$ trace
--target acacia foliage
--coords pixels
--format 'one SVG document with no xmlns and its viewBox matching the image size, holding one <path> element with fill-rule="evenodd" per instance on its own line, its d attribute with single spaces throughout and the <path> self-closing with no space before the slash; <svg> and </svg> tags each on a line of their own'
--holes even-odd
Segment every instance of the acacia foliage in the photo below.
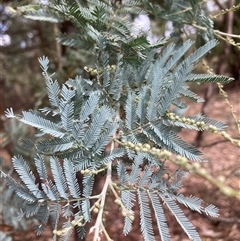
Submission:
<svg viewBox="0 0 240 241">
<path fill-rule="evenodd" d="M 14 167 L 22 182 L 18 183 L 12 177 L 1 171 L 1 175 L 9 186 L 23 202 L 20 216 L 35 217 L 39 220 L 39 224 L 35 226 L 37 234 L 41 233 L 50 217 L 52 221 L 53 241 L 60 235 L 62 240 L 68 240 L 75 227 L 80 237 L 85 237 L 85 224 L 90 221 L 93 211 L 98 213 L 95 225 L 90 230 L 95 232 L 94 240 L 98 239 L 101 229 L 104 229 L 103 216 L 107 190 L 111 190 L 115 196 L 116 205 L 120 206 L 124 221 L 123 233 L 127 235 L 130 231 L 134 220 L 134 205 L 136 201 L 140 211 L 140 225 L 144 240 L 155 240 L 152 219 L 154 214 L 158 226 L 158 230 L 162 240 L 171 240 L 164 212 L 163 205 L 171 212 L 191 240 L 200 240 L 198 233 L 179 206 L 180 203 L 197 212 L 217 217 L 218 209 L 212 205 L 205 205 L 203 200 L 192 196 L 186 197 L 178 191 L 181 186 L 181 181 L 188 174 L 180 169 L 170 175 L 165 164 L 166 159 L 171 159 L 174 153 L 184 160 L 202 161 L 202 154 L 198 149 L 181 139 L 178 134 L 182 128 L 204 131 L 213 131 L 226 129 L 226 124 L 201 115 L 185 116 L 181 110 L 188 108 L 184 98 L 198 103 L 204 100 L 189 89 L 188 83 L 220 82 L 226 83 L 232 80 L 224 76 L 193 73 L 193 69 L 210 50 L 218 43 L 208 35 L 202 36 L 209 41 L 189 54 L 195 42 L 188 40 L 181 44 L 162 39 L 151 45 L 146 36 L 141 32 L 136 36 L 131 35 L 132 28 L 130 14 L 145 14 L 150 11 L 165 18 L 181 4 L 170 2 L 165 9 L 155 8 L 146 1 L 124 1 L 122 4 L 110 1 L 88 1 L 87 6 L 79 2 L 58 1 L 42 6 L 30 6 L 19 9 L 29 18 L 42 21 L 59 22 L 69 19 L 79 31 L 69 36 L 61 34 L 58 38 L 59 42 L 71 47 L 91 49 L 95 57 L 95 67 L 85 67 L 91 78 L 87 79 L 77 75 L 74 79 L 69 79 L 61 86 L 49 71 L 49 59 L 43 55 L 39 60 L 46 86 L 50 106 L 35 110 L 23 111 L 21 115 L 15 115 L 10 107 L 6 112 L 6 116 L 38 129 L 43 137 L 35 143 L 28 139 L 21 139 L 22 146 L 26 149 L 34 149 L 36 154 L 33 160 L 37 171 L 37 178 L 21 155 L 13 158 Z M 184 1 L 183 10 L 189 5 L 191 14 L 200 18 L 198 13 L 204 13 L 199 1 Z M 101 193 L 93 196 L 92 192 L 95 178 L 100 172 L 105 180 Z M 177 16 L 176 20 L 181 19 L 180 24 L 189 21 L 189 14 Z M 48 177 L 46 163 L 49 159 L 53 180 Z M 76 176 L 77 171 L 84 175 L 80 186 Z M 61 214 L 66 220 L 62 227 L 58 227 Z M 41 183 L 35 183 L 38 178 Z M 79 210 L 73 213 L 73 208 Z M 149 211 L 153 208 L 153 214 Z M 94 204 L 90 202 L 93 198 Z"/>
</svg>

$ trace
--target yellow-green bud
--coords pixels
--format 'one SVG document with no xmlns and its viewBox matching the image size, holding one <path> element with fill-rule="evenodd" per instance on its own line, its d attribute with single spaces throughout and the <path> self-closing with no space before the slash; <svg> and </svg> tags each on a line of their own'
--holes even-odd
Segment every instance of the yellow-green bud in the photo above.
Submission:
<svg viewBox="0 0 240 241">
<path fill-rule="evenodd" d="M 131 221 L 134 221 L 134 216 L 132 215 L 130 215 L 129 218 Z"/>
<path fill-rule="evenodd" d="M 164 150 L 161 154 L 166 158 L 167 158 L 171 157 L 172 153 L 166 150 Z"/>
<path fill-rule="evenodd" d="M 140 150 L 143 152 L 147 152 L 151 149 L 148 149 L 144 147 Z"/>
<path fill-rule="evenodd" d="M 222 192 L 227 196 L 230 196 L 232 193 L 232 191 L 231 187 L 225 186 L 226 187 L 222 188 Z"/>
<path fill-rule="evenodd" d="M 137 146 L 134 147 L 134 148 L 136 152 L 139 152 L 141 149 Z"/>
<path fill-rule="evenodd" d="M 144 144 L 144 147 L 149 150 L 150 150 L 151 146 L 148 144 Z"/>
<path fill-rule="evenodd" d="M 100 207 L 100 203 L 99 202 L 95 202 L 94 204 L 98 209 Z"/>
<path fill-rule="evenodd" d="M 213 131 L 216 131 L 217 129 L 215 126 L 211 125 L 209 125 L 209 129 Z"/>
<path fill-rule="evenodd" d="M 121 203 L 120 199 L 117 198 L 117 200 L 116 198 L 114 202 L 119 205 L 121 205 Z"/>
<path fill-rule="evenodd" d="M 140 143 L 138 143 L 137 146 L 141 148 L 143 145 Z"/>
<path fill-rule="evenodd" d="M 97 75 L 98 71 L 96 69 L 92 69 L 94 70 L 90 71 L 90 75 L 92 76 Z"/>
<path fill-rule="evenodd" d="M 98 208 L 94 208 L 93 211 L 94 213 L 98 213 L 99 211 L 99 209 Z"/>
<path fill-rule="evenodd" d="M 133 148 L 134 146 L 134 144 L 132 142 L 128 141 L 127 144 L 128 147 Z"/>
<path fill-rule="evenodd" d="M 200 164 L 195 162 L 195 163 L 192 164 L 192 166 L 196 169 L 197 169 L 201 168 Z"/>
<path fill-rule="evenodd" d="M 76 225 L 76 221 L 74 220 L 72 220 L 71 223 L 74 227 Z"/>
<path fill-rule="evenodd" d="M 226 179 L 225 176 L 221 175 L 217 177 L 217 180 L 221 182 L 222 183 L 224 183 Z"/>
<path fill-rule="evenodd" d="M 200 168 L 198 171 L 199 174 L 205 176 L 203 175 L 207 174 L 207 172 L 204 168 Z"/>
<path fill-rule="evenodd" d="M 157 149 L 154 147 L 150 149 L 152 150 L 151 151 L 153 154 L 156 153 Z"/>
<path fill-rule="evenodd" d="M 224 131 L 222 131 L 221 134 L 223 137 L 228 139 L 229 138 L 230 138 L 229 134 L 228 134 Z"/>
<path fill-rule="evenodd" d="M 191 124 L 191 119 L 187 118 L 186 119 L 185 123 L 190 124 Z"/>
</svg>

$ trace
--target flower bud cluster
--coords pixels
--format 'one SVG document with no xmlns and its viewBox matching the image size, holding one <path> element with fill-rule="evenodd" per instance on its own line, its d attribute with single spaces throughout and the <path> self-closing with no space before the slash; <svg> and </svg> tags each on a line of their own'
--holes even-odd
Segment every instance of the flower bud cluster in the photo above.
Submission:
<svg viewBox="0 0 240 241">
<path fill-rule="evenodd" d="M 191 125 L 195 126 L 199 128 L 202 128 L 206 126 L 205 122 L 201 121 L 197 121 L 197 122 L 194 120 L 189 118 L 183 117 L 181 117 L 177 115 L 174 114 L 176 113 L 168 112 L 167 111 L 166 115 L 170 120 L 175 121 L 182 122 L 182 123 Z"/>
<path fill-rule="evenodd" d="M 53 234 L 57 234 L 55 235 L 60 236 L 63 234 L 62 230 L 55 230 L 57 229 L 53 230 Z"/>
<path fill-rule="evenodd" d="M 93 170 L 85 169 L 86 170 L 81 170 L 81 174 L 86 175 L 95 175 L 99 172 L 97 170 Z"/>
<path fill-rule="evenodd" d="M 210 125 L 208 127 L 208 131 L 212 132 L 214 134 L 218 133 L 218 130 L 216 126 Z"/>
<path fill-rule="evenodd" d="M 76 219 L 75 219 L 71 221 L 71 226 L 68 227 L 61 230 L 57 230 L 55 229 L 53 230 L 53 234 L 56 234 L 58 236 L 66 235 L 73 227 L 78 226 L 80 227 L 84 225 L 82 222 L 84 218 L 82 217 L 84 216 L 79 216 L 77 221 Z"/>
<path fill-rule="evenodd" d="M 172 153 L 166 150 L 159 149 L 154 147 L 151 147 L 150 144 L 144 143 L 146 144 L 139 143 L 135 144 L 129 141 L 122 140 L 121 144 L 127 148 L 133 150 L 137 152 L 143 152 L 151 154 L 158 158 L 162 158 L 166 159 L 171 157 L 172 155 Z"/>
<path fill-rule="evenodd" d="M 229 139 L 230 137 L 231 136 L 224 131 L 222 131 L 221 134 L 225 139 Z"/>
<path fill-rule="evenodd" d="M 84 169 L 86 170 L 81 170 L 81 174 L 86 175 L 90 174 L 92 172 L 88 169 Z"/>
<path fill-rule="evenodd" d="M 100 203 L 98 201 L 94 203 L 93 213 L 94 211 L 94 213 L 98 213 L 100 208 Z"/>
<path fill-rule="evenodd" d="M 121 198 L 116 198 L 114 202 L 120 206 L 123 210 L 122 211 L 122 215 L 123 217 L 127 217 L 132 221 L 134 221 L 134 215 L 132 210 L 127 210 L 123 205 L 120 199 Z"/>
<path fill-rule="evenodd" d="M 228 12 L 233 12 L 239 9 L 239 4 L 238 5 L 234 5 L 230 8 L 227 8 L 223 9 L 220 11 L 215 15 L 209 15 L 211 19 L 215 19 L 221 15 L 226 14 Z M 229 38 L 227 37 L 227 39 L 231 39 Z"/>
<path fill-rule="evenodd" d="M 84 225 L 82 222 L 83 218 L 83 216 L 80 216 L 79 220 L 73 220 L 71 221 L 71 225 L 75 227 L 75 226 L 79 226 L 80 227 Z"/>
<path fill-rule="evenodd" d="M 124 217 L 128 217 L 131 221 L 134 221 L 134 216 L 132 211 L 130 210 L 131 211 L 127 210 L 123 210 L 122 212 L 122 216 Z"/>
<path fill-rule="evenodd" d="M 176 157 L 176 161 L 179 165 L 183 165 L 183 166 L 187 164 L 188 163 L 188 159 L 187 158 L 180 155 L 177 155 Z"/>
<path fill-rule="evenodd" d="M 218 131 L 217 127 L 212 125 L 208 125 L 203 121 L 196 121 L 192 119 L 184 117 L 180 117 L 174 113 L 170 112 L 167 112 L 166 115 L 167 118 L 172 121 L 177 121 L 186 124 L 194 126 L 201 130 L 205 129 L 215 134 L 219 132 Z"/>
<path fill-rule="evenodd" d="M 103 72 L 103 70 L 101 69 L 97 69 L 85 66 L 84 69 L 84 70 L 90 74 L 92 76 L 94 76 Z M 108 71 L 111 71 L 116 69 L 116 65 L 109 65 L 106 67 Z"/>
</svg>

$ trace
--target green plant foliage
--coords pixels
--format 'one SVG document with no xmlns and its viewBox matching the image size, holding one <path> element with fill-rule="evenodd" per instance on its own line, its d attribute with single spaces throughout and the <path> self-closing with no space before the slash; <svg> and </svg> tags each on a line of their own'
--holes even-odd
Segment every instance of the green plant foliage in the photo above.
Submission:
<svg viewBox="0 0 240 241">
<path fill-rule="evenodd" d="M 214 75 L 193 74 L 193 69 L 206 54 L 218 43 L 213 39 L 192 52 L 193 41 L 187 40 L 181 45 L 162 40 L 153 45 L 149 43 L 145 35 L 131 36 L 130 14 L 146 13 L 142 7 L 146 5 L 146 1 L 126 1 L 121 5 L 108 1 L 89 1 L 87 7 L 78 1 L 71 3 L 64 1 L 58 1 L 35 11 L 23 10 L 27 17 L 39 20 L 51 21 L 61 15 L 71 20 L 79 31 L 71 36 L 60 36 L 59 41 L 69 46 L 93 49 L 96 59 L 96 68 L 85 67 L 85 70 L 90 73 L 91 79 L 78 76 L 74 79 L 70 79 L 60 86 L 57 80 L 53 79 L 54 74 L 48 74 L 49 60 L 45 56 L 38 58 L 46 84 L 50 106 L 37 110 L 23 111 L 21 115 L 15 115 L 11 108 L 6 111 L 6 116 L 20 121 L 35 128 L 42 134 L 42 138 L 33 143 L 28 139 L 21 139 L 22 146 L 28 149 L 35 149 L 34 162 L 38 173 L 34 174 L 22 156 L 15 156 L 12 162 L 21 180 L 20 184 L 1 170 L 1 175 L 9 186 L 23 202 L 22 216 L 36 218 L 40 222 L 35 228 L 39 235 L 50 218 L 52 223 L 54 240 L 59 236 L 64 240 L 68 240 L 75 227 L 80 237 L 85 237 L 85 224 L 91 220 L 93 212 L 98 212 L 95 226 L 91 229 L 95 234 L 96 239 L 103 224 L 102 220 L 107 190 L 111 190 L 116 198 L 115 203 L 121 207 L 124 223 L 123 233 L 127 235 L 130 231 L 134 218 L 134 205 L 136 201 L 140 211 L 140 225 L 144 240 L 155 240 L 152 219 L 155 215 L 161 240 L 171 240 L 163 205 L 171 212 L 190 240 L 200 240 L 198 233 L 177 203 L 182 204 L 191 210 L 206 214 L 212 217 L 217 217 L 218 209 L 212 205 L 205 205 L 203 200 L 193 196 L 187 197 L 180 193 L 181 181 L 188 174 L 180 169 L 170 175 L 164 163 L 170 152 L 187 158 L 192 161 L 202 161 L 202 154 L 198 149 L 181 139 L 178 134 L 182 128 L 203 131 L 222 130 L 226 128 L 225 123 L 200 115 L 187 116 L 174 114 L 174 109 L 179 108 L 184 110 L 187 106 L 183 97 L 196 102 L 204 101 L 190 90 L 187 83 L 216 82 L 228 83 L 232 78 Z M 96 175 L 100 172 L 105 180 L 103 189 L 97 196 L 92 193 Z M 191 5 L 195 14 L 200 11 L 197 1 L 184 1 Z M 49 158 L 52 179 L 48 177 L 45 161 Z M 179 5 L 170 0 L 167 9 L 175 10 Z M 83 176 L 82 183 L 78 183 L 76 175 L 79 171 Z M 59 228 L 59 222 L 61 214 L 67 221 Z M 183 22 L 188 21 L 182 15 L 177 17 Z M 166 13 L 157 8 L 158 13 L 167 17 Z M 155 10 L 149 2 L 148 7 Z M 182 10 L 187 7 L 181 5 Z M 74 207 L 78 212 L 73 212 Z"/>
</svg>

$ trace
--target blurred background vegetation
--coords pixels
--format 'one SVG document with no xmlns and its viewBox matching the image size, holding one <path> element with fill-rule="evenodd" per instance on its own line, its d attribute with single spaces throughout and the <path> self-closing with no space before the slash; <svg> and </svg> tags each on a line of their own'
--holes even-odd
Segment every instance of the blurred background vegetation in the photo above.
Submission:
<svg viewBox="0 0 240 241">
<path fill-rule="evenodd" d="M 25 155 L 25 159 L 31 157 L 31 153 L 25 153 L 18 145 L 18 138 L 25 136 L 30 136 L 31 132 L 27 127 L 15 122 L 6 121 L 4 114 L 6 108 L 12 107 L 15 113 L 19 113 L 23 110 L 40 108 L 45 100 L 46 94 L 45 83 L 40 70 L 38 62 L 38 58 L 44 55 L 48 57 L 51 61 L 50 71 L 56 71 L 56 78 L 61 83 L 78 75 L 88 75 L 83 71 L 84 66 L 92 66 L 93 61 L 90 50 L 78 50 L 60 45 L 55 40 L 58 33 L 69 33 L 74 31 L 73 27 L 70 22 L 66 21 L 60 24 L 54 23 L 36 21 L 24 18 L 16 9 L 21 6 L 28 4 L 47 4 L 48 1 L 33 0 L 27 1 L 5 0 L 0 3 L 0 44 L 1 48 L 0 59 L 0 115 L 1 121 L 0 127 L 1 167 L 6 168 L 11 172 L 11 165 L 8 160 L 14 155 L 18 153 Z M 236 80 L 225 86 L 225 89 L 239 93 L 240 83 L 240 46 L 236 44 L 240 37 L 240 7 L 235 9 L 237 11 L 225 11 L 233 6 L 239 6 L 240 0 L 208 0 L 204 6 L 211 16 L 218 16 L 212 19 L 214 22 L 214 29 L 230 34 L 238 35 L 239 38 L 233 38 L 234 42 L 231 44 L 232 39 L 223 35 L 217 36 L 220 43 L 207 58 L 206 61 L 216 74 L 226 75 L 232 77 Z M 171 36 L 173 41 L 177 41 L 176 36 L 170 34 L 176 30 L 177 26 L 172 25 L 171 21 L 166 21 L 157 19 L 153 16 L 149 16 L 151 29 L 153 38 L 160 38 L 166 36 Z M 199 92 L 208 100 L 219 91 L 217 87 L 213 85 L 207 86 L 204 85 L 199 88 Z M 197 32 L 193 27 L 186 26 L 182 34 L 198 41 Z M 150 1 L 163 6 L 167 1 L 151 0 Z M 206 68 L 200 65 L 196 71 L 201 72 L 206 72 Z M 199 147 L 202 136 L 195 138 L 195 142 Z M 1 200 L 2 204 L 9 201 L 9 197 L 5 193 L 5 198 Z M 26 228 L 27 221 L 25 226 L 13 228 Z M 3 214 L 1 220 L 3 230 L 3 218 Z M 1 185 L 2 192 L 5 185 Z M 226 42 L 221 38 L 227 38 Z M 204 112 L 204 104 L 201 111 Z"/>
</svg>

